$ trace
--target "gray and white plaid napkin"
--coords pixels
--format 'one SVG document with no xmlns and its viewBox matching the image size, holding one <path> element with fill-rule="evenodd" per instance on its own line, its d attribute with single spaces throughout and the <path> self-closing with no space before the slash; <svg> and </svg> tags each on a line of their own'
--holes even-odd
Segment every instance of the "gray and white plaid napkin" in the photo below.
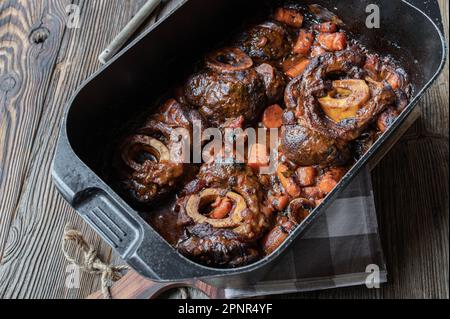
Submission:
<svg viewBox="0 0 450 319">
<path fill-rule="evenodd" d="M 369 274 L 366 270 L 374 269 L 372 265 L 379 269 L 379 283 L 387 282 L 387 272 L 383 253 L 378 232 L 378 227 L 370 174 L 367 170 L 363 170 L 333 204 L 292 247 L 280 260 L 279 264 L 273 268 L 264 280 L 254 286 L 243 289 L 229 289 L 225 291 L 226 298 L 241 298 L 309 291 L 359 285 L 364 285 Z"/>
</svg>

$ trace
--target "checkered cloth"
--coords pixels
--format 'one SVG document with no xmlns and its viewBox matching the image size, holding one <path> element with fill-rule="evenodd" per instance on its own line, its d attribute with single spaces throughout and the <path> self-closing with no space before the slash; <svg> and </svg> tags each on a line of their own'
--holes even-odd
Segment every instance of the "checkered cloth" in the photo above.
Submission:
<svg viewBox="0 0 450 319">
<path fill-rule="evenodd" d="M 224 292 L 227 298 L 241 298 L 299 292 L 334 288 L 347 286 L 364 285 L 369 274 L 366 270 L 369 265 L 376 265 L 379 269 L 379 283 L 387 282 L 387 272 L 379 235 L 370 174 L 367 170 L 363 170 L 325 213 L 320 216 L 302 237 L 296 241 L 280 260 L 279 264 L 269 273 L 265 279 L 256 285 L 245 289 L 228 289 Z"/>
</svg>

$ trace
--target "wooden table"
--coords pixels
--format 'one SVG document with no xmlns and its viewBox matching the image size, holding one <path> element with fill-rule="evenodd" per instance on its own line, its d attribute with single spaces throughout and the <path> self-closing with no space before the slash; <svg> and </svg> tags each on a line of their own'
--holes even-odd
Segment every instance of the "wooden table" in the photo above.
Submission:
<svg viewBox="0 0 450 319">
<path fill-rule="evenodd" d="M 69 223 L 82 231 L 106 260 L 115 260 L 115 255 L 64 201 L 53 186 L 50 171 L 62 115 L 65 104 L 80 83 L 100 67 L 97 56 L 146 0 L 41 0 L 2 0 L 0 4 L 0 298 L 82 298 L 99 289 L 99 279 L 89 275 L 82 275 L 80 289 L 65 289 L 66 269 L 67 264 L 61 252 L 60 241 L 65 225 Z M 449 234 L 448 230 L 449 194 L 449 125 L 448 65 L 443 74 L 421 102 L 423 116 L 407 133 L 373 173 L 374 186 L 382 239 L 390 273 L 388 284 L 377 290 L 369 290 L 363 287 L 290 295 L 296 298 L 449 298 Z M 73 3 L 80 7 L 80 29 L 68 28 L 66 8 Z M 169 11 L 178 1 L 172 0 L 152 18 L 150 24 Z M 448 0 L 439 0 L 444 15 L 445 29 L 448 30 Z"/>
</svg>

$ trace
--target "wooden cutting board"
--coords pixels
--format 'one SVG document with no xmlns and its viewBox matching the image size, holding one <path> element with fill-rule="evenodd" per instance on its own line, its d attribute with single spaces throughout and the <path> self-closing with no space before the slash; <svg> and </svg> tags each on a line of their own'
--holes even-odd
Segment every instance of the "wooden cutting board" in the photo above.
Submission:
<svg viewBox="0 0 450 319">
<path fill-rule="evenodd" d="M 111 290 L 111 292 L 113 299 L 156 299 L 164 293 L 172 289 L 181 288 L 181 287 L 194 288 L 198 289 L 211 299 L 225 299 L 225 291 L 209 285 L 201 281 L 197 280 L 175 283 L 158 283 L 145 278 L 141 276 L 133 270 L 130 270 L 122 279 L 115 283 Z M 89 299 L 104 299 L 100 290 L 86 298 Z"/>
</svg>

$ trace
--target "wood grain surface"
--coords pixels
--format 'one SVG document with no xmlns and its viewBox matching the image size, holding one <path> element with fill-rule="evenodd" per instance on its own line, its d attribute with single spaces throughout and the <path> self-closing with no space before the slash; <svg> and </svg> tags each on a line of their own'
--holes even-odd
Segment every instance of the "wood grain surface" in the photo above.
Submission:
<svg viewBox="0 0 450 319">
<path fill-rule="evenodd" d="M 99 289 L 99 279 L 82 273 L 80 288 L 66 289 L 67 265 L 61 252 L 60 242 L 65 225 L 69 223 L 83 232 L 106 261 L 120 262 L 109 247 L 91 230 L 63 200 L 52 184 L 50 171 L 62 115 L 65 104 L 76 89 L 87 77 L 100 68 L 97 56 L 140 8 L 146 0 L 0 0 L 0 298 L 84 298 Z M 381 234 L 389 268 L 389 283 L 377 291 L 359 287 L 290 295 L 283 297 L 296 298 L 449 298 L 449 247 L 448 242 L 449 178 L 449 103 L 448 64 L 443 74 L 422 100 L 420 106 L 423 115 L 384 159 L 374 171 L 373 180 Z M 66 9 L 69 4 L 79 5 L 81 14 L 80 29 L 67 28 L 68 15 Z M 166 14 L 177 4 L 179 0 L 170 0 L 150 20 L 147 26 Z M 444 18 L 445 30 L 448 30 L 448 0 L 439 0 Z M 193 291 L 194 298 L 202 296 Z"/>
</svg>

